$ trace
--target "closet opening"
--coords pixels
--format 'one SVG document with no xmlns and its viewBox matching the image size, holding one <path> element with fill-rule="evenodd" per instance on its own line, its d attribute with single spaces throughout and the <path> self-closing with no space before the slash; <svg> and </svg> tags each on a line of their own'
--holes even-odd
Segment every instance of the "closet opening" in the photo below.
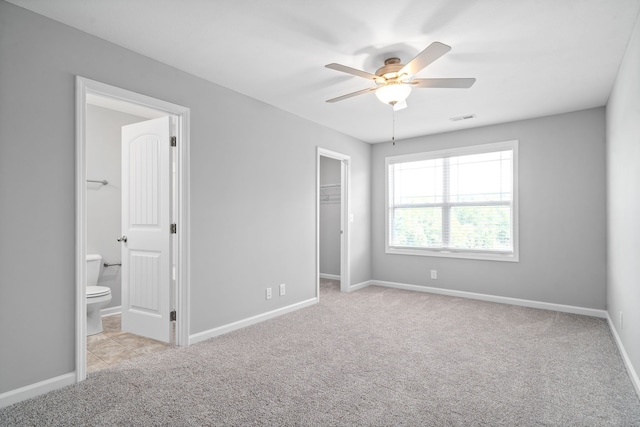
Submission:
<svg viewBox="0 0 640 427">
<path fill-rule="evenodd" d="M 350 157 L 344 154 L 328 150 L 318 147 L 317 158 L 317 280 L 317 297 L 320 293 L 320 280 L 339 280 L 341 291 L 345 292 L 349 291 L 350 281 L 350 267 L 349 250 L 351 217 L 349 206 Z"/>
</svg>

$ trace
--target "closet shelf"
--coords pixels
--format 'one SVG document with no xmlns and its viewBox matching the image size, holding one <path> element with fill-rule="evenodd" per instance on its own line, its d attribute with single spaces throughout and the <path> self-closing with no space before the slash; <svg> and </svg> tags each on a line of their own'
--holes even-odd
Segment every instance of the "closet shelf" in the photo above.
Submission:
<svg viewBox="0 0 640 427">
<path fill-rule="evenodd" d="M 328 184 L 320 186 L 320 204 L 333 204 L 340 203 L 341 199 L 341 184 Z"/>
</svg>

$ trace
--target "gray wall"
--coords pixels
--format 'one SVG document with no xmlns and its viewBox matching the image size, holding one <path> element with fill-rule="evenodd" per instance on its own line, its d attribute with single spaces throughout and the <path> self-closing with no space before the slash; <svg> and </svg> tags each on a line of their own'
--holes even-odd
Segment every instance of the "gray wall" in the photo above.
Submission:
<svg viewBox="0 0 640 427">
<path fill-rule="evenodd" d="M 87 183 L 86 188 L 87 220 L 87 253 L 103 255 L 103 262 L 119 263 L 121 259 L 121 244 L 115 240 L 121 233 L 121 126 L 147 120 L 146 118 L 136 116 L 88 104 L 86 118 L 86 165 L 87 179 L 109 181 L 107 186 L 95 183 Z M 112 300 L 105 308 L 121 306 L 121 282 L 120 267 L 101 268 L 98 285 L 111 288 Z"/>
<path fill-rule="evenodd" d="M 640 373 L 640 183 L 640 80 L 640 19 L 636 25 L 607 106 L 607 228 L 608 235 L 607 309 L 636 373 Z M 620 323 L 620 312 L 623 312 L 623 324 Z"/>
<path fill-rule="evenodd" d="M 319 211 L 320 217 L 320 274 L 340 275 L 341 235 L 341 220 L 340 216 L 341 210 L 340 198 L 329 196 L 331 200 L 323 202 L 321 197 L 320 207 Z M 320 157 L 320 185 L 333 185 L 341 183 L 341 164 L 340 160 L 324 157 Z M 333 200 L 337 198 L 337 202 Z"/>
<path fill-rule="evenodd" d="M 394 146 L 389 143 L 372 146 L 372 256 L 373 274 L 374 279 L 403 283 L 599 309 L 606 308 L 605 269 L 605 112 L 603 107 L 584 111 L 399 141 Z M 385 254 L 384 196 L 385 192 L 384 157 L 431 150 L 512 140 L 519 140 L 519 203 L 520 263 Z M 435 281 L 429 278 L 429 269 L 438 269 L 438 277 Z"/>
<path fill-rule="evenodd" d="M 353 283 L 370 280 L 370 146 L 359 141 L 277 109 L 7 3 L 0 0 L 0 244 L 0 393 L 75 371 L 75 361 L 75 283 L 74 239 L 75 231 L 75 75 L 79 75 L 191 108 L 191 335 L 315 297 L 316 227 L 316 145 L 352 156 L 353 227 L 351 261 Z M 288 294 L 265 301 L 264 288 L 286 282 Z"/>
</svg>

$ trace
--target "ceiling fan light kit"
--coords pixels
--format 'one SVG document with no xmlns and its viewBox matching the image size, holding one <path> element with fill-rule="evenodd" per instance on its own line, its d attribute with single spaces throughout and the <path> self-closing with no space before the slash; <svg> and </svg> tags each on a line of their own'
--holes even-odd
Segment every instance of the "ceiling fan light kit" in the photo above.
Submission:
<svg viewBox="0 0 640 427">
<path fill-rule="evenodd" d="M 396 109 L 396 105 L 400 105 L 404 104 L 406 107 L 406 98 L 410 95 L 411 91 L 411 86 L 406 84 L 398 83 L 391 83 L 382 86 L 375 90 L 375 94 L 378 99 L 383 103 L 392 105 Z"/>
<path fill-rule="evenodd" d="M 375 74 L 334 63 L 326 65 L 325 67 L 360 77 L 372 80 L 378 87 L 368 88 L 327 100 L 330 103 L 336 102 L 369 92 L 375 91 L 376 97 L 382 102 L 393 106 L 394 112 L 407 107 L 406 99 L 411 92 L 412 87 L 419 88 L 470 88 L 475 82 L 475 78 L 440 78 L 430 79 L 414 78 L 415 74 L 448 52 L 452 48 L 440 42 L 434 42 L 422 51 L 407 64 L 402 64 L 399 58 L 393 57 L 385 60 L 384 66 L 378 69 Z"/>
</svg>

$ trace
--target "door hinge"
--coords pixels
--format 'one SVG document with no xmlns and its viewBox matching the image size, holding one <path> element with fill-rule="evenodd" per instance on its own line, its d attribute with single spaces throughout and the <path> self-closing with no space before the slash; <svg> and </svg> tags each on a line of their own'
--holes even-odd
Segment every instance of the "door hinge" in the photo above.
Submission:
<svg viewBox="0 0 640 427">
<path fill-rule="evenodd" d="M 176 147 L 177 145 L 177 137 L 175 136 L 171 136 L 170 140 L 171 144 L 172 147 Z"/>
<path fill-rule="evenodd" d="M 176 310 L 172 310 L 170 313 L 170 321 L 176 321 L 177 317 L 177 315 Z"/>
<path fill-rule="evenodd" d="M 177 234 L 177 224 L 173 223 L 172 225 L 171 223 L 170 232 L 172 234 Z"/>
</svg>

